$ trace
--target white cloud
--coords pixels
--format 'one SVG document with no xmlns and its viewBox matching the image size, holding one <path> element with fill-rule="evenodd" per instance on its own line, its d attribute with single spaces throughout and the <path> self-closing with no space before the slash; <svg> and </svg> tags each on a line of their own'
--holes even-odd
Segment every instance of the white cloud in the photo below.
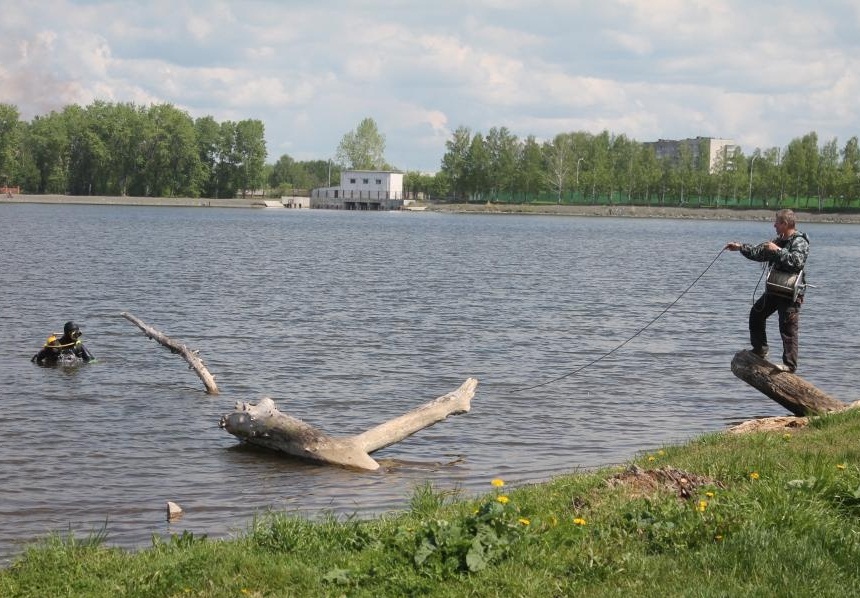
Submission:
<svg viewBox="0 0 860 598">
<path fill-rule="evenodd" d="M 610 0 L 600 3 L 563 1 L 485 0 L 464 4 L 447 0 L 419 6 L 394 0 L 334 1 L 323 6 L 311 2 L 166 0 L 145 2 L 49 0 L 43 3 L 9 3 L 0 22 L 0 102 L 15 104 L 26 119 L 72 103 L 86 104 L 95 100 L 172 103 L 195 116 L 211 115 L 218 119 L 260 118 L 265 124 L 272 161 L 285 151 L 297 159 L 328 158 L 341 138 L 367 116 L 373 117 L 388 139 L 389 161 L 404 169 L 437 169 L 451 130 L 461 125 L 486 133 L 491 127 L 506 126 L 516 135 L 548 138 L 565 130 L 608 131 L 640 140 L 705 135 L 736 138 L 748 153 L 758 147 L 781 146 L 813 129 L 821 139 L 858 135 L 860 120 L 856 99 L 860 90 L 860 7 L 853 1 L 753 3 L 736 0 Z"/>
</svg>

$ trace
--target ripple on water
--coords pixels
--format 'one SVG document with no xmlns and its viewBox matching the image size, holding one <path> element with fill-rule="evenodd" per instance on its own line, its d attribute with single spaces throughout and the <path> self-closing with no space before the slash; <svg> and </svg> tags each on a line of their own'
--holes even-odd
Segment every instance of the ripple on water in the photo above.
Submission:
<svg viewBox="0 0 860 598">
<path fill-rule="evenodd" d="M 752 417 L 786 412 L 733 378 L 728 365 L 735 351 L 746 346 L 746 316 L 760 272 L 754 263 L 726 254 L 686 293 L 728 239 L 761 240 L 773 234 L 768 223 L 710 222 L 578 218 L 360 214 L 351 213 L 87 206 L 0 205 L 0 250 L 8 267 L 0 268 L 0 322 L 6 338 L 0 349 L 0 397 L 5 413 L 0 422 L 0 559 L 20 551 L 21 541 L 54 531 L 86 533 L 106 526 L 109 543 L 129 547 L 148 546 L 152 536 L 187 531 L 219 538 L 244 531 L 255 516 L 271 509 L 315 517 L 326 512 L 364 516 L 405 508 L 415 487 L 425 483 L 470 494 L 488 491 L 491 478 L 499 476 L 514 486 L 589 467 L 622 462 L 632 455 Z M 354 434 L 456 388 L 470 375 L 481 381 L 470 414 L 449 419 L 375 454 L 383 469 L 369 474 L 307 463 L 243 445 L 218 428 L 218 419 L 238 402 L 271 396 L 281 409 L 334 435 Z M 839 308 L 851 294 L 860 266 L 844 249 L 855 246 L 856 228 L 847 224 L 802 227 L 814 240 L 810 269 L 816 285 L 802 312 L 801 372 L 837 397 L 856 400 L 857 364 L 841 357 L 855 353 L 860 316 Z M 74 317 L 98 363 L 70 370 L 38 368 L 28 361 L 45 337 Z M 181 359 L 150 341 L 119 314 L 125 310 L 201 352 L 223 393 L 211 397 Z M 32 259 L 38 243 L 61 226 L 74 229 L 89 258 L 75 268 L 75 296 L 57 296 L 59 283 L 68 279 L 68 262 Z M 166 500 L 178 502 L 186 512 L 178 522 L 166 522 Z"/>
</svg>

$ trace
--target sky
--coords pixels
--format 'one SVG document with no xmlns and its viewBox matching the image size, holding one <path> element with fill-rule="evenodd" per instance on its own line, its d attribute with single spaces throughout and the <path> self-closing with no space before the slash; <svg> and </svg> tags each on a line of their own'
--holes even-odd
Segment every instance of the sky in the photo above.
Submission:
<svg viewBox="0 0 860 598">
<path fill-rule="evenodd" d="M 485 135 L 492 127 L 505 127 L 521 139 L 533 134 L 540 142 L 569 131 L 608 132 L 641 142 L 702 136 L 733 139 L 748 156 L 757 148 L 781 147 L 814 130 L 821 144 L 836 138 L 841 149 L 849 138 L 860 135 L 860 0 L 421 0 L 262 0 L 240 1 L 0 0 L 0 102 L 17 106 L 23 121 L 74 104 L 85 106 L 97 100 L 142 105 L 169 103 L 196 118 L 210 115 L 220 122 L 259 119 L 264 123 L 269 163 L 286 154 L 296 160 L 334 159 L 339 141 L 365 118 L 373 118 L 386 140 L 385 159 L 399 170 L 437 172 L 453 131 L 462 126 Z"/>
</svg>

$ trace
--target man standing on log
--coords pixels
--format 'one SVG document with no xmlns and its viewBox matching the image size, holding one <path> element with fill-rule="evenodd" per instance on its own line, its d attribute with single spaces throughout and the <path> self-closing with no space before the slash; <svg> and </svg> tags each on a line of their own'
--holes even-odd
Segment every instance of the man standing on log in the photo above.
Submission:
<svg viewBox="0 0 860 598">
<path fill-rule="evenodd" d="M 774 227 L 777 233 L 777 239 L 754 246 L 746 243 L 730 242 L 724 248 L 730 251 L 740 251 L 743 256 L 754 261 L 768 262 L 775 274 L 797 275 L 795 292 L 783 293 L 777 286 L 767 283 L 765 292 L 752 306 L 749 317 L 750 340 L 753 348 L 753 352 L 763 358 L 767 356 L 768 350 L 766 331 L 766 319 L 777 311 L 779 315 L 779 329 L 783 344 L 783 365 L 778 367 L 784 371 L 793 372 L 797 369 L 799 324 L 799 312 L 804 299 L 805 279 L 803 271 L 809 252 L 809 240 L 807 235 L 796 230 L 796 220 L 794 212 L 788 209 L 782 209 L 775 213 Z"/>
</svg>

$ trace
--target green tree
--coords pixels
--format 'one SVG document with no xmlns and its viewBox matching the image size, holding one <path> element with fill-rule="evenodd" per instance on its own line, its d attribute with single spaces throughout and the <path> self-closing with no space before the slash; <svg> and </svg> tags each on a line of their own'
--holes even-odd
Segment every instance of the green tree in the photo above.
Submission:
<svg viewBox="0 0 860 598">
<path fill-rule="evenodd" d="M 825 200 L 836 196 L 839 178 L 840 166 L 840 151 L 838 145 L 837 139 L 833 138 L 821 148 L 818 175 L 818 209 L 821 210 Z"/>
<path fill-rule="evenodd" d="M 753 183 L 753 191 L 751 197 L 756 195 L 756 178 L 761 181 L 761 193 L 765 207 L 769 207 L 771 198 L 776 206 L 782 205 L 785 194 L 785 173 L 781 163 L 783 152 L 780 148 L 774 147 L 761 152 L 761 159 L 751 163 L 750 167 L 754 168 Z"/>
<path fill-rule="evenodd" d="M 490 190 L 490 173 L 491 157 L 482 134 L 478 133 L 473 136 L 468 151 L 465 170 L 466 182 L 467 188 L 471 196 L 475 199 L 479 198 L 486 192 Z"/>
<path fill-rule="evenodd" d="M 61 194 L 67 191 L 69 155 L 69 140 L 65 118 L 61 113 L 52 112 L 45 116 L 38 116 L 26 127 L 22 148 L 26 165 L 26 188 L 35 193 L 44 193 Z"/>
<path fill-rule="evenodd" d="M 595 203 L 600 196 L 608 193 L 611 187 L 612 167 L 612 157 L 610 153 L 611 139 L 609 132 L 605 130 L 593 137 L 589 145 L 589 154 L 586 159 L 589 163 L 589 169 L 592 201 Z M 609 198 L 611 202 L 611 196 Z"/>
<path fill-rule="evenodd" d="M 799 139 L 795 139 L 790 142 L 784 157 L 784 167 L 790 192 L 798 203 L 802 197 L 808 202 L 809 196 L 818 194 L 818 170 L 820 158 L 816 133 L 810 132 Z"/>
<path fill-rule="evenodd" d="M 194 125 L 197 148 L 198 161 L 200 170 L 201 193 L 204 197 L 215 198 L 220 197 L 219 192 L 218 166 L 221 160 L 221 125 L 211 116 L 195 119 Z"/>
<path fill-rule="evenodd" d="M 234 152 L 237 159 L 238 186 L 244 198 L 246 190 L 259 189 L 264 184 L 263 169 L 267 153 L 265 143 L 264 126 L 261 120 L 244 120 L 237 123 Z"/>
<path fill-rule="evenodd" d="M 139 156 L 140 179 L 136 191 L 147 196 L 165 197 L 184 196 L 196 197 L 200 194 L 202 171 L 199 150 L 194 123 L 188 114 L 168 104 L 150 106 L 144 117 L 141 136 Z"/>
<path fill-rule="evenodd" d="M 239 166 L 239 159 L 235 151 L 236 130 L 237 124 L 232 121 L 223 121 L 220 125 L 217 154 L 219 159 L 216 163 L 215 172 L 216 185 L 220 197 L 234 197 L 239 189 L 239 178 L 237 174 Z"/>
<path fill-rule="evenodd" d="M 90 126 L 89 115 L 86 110 L 77 105 L 70 105 L 63 110 L 62 115 L 65 121 L 68 138 L 68 182 L 67 192 L 73 195 L 90 195 L 99 193 L 98 185 L 108 161 L 108 151 L 103 142 Z"/>
<path fill-rule="evenodd" d="M 697 167 L 695 158 L 691 149 L 688 145 L 682 144 L 679 150 L 680 158 L 677 170 L 677 189 L 679 194 L 678 200 L 681 205 L 689 202 L 691 191 L 695 188 Z"/>
<path fill-rule="evenodd" d="M 633 194 L 633 189 L 636 179 L 636 169 L 637 165 L 635 160 L 636 150 L 635 144 L 622 134 L 610 138 L 610 152 L 612 164 L 612 175 L 610 181 L 609 195 L 611 196 L 616 188 L 620 195 L 625 195 L 628 202 L 632 202 Z"/>
<path fill-rule="evenodd" d="M 379 132 L 376 122 L 368 117 L 361 121 L 355 131 L 351 131 L 344 135 L 337 149 L 336 158 L 339 164 L 345 168 L 361 170 L 375 170 L 390 169 L 384 157 L 386 140 L 384 135 Z"/>
<path fill-rule="evenodd" d="M 315 188 L 330 186 L 329 179 L 335 184 L 339 179 L 339 168 L 328 161 L 323 160 L 307 161 L 297 161 L 285 153 L 272 166 L 266 179 L 269 186 L 282 192 L 294 192 L 299 189 L 305 191 Z M 331 173 L 331 180 L 328 174 Z"/>
<path fill-rule="evenodd" d="M 102 101 L 97 101 L 84 108 L 85 120 L 84 126 L 88 134 L 98 141 L 98 146 L 104 149 L 104 160 L 102 165 L 90 180 L 93 194 L 125 194 L 131 177 L 135 175 L 139 143 L 132 140 L 134 127 L 137 119 L 136 109 L 131 104 L 117 105 Z"/>
<path fill-rule="evenodd" d="M 860 145 L 858 145 L 858 138 L 854 135 L 846 143 L 842 151 L 839 177 L 838 184 L 838 206 L 845 207 L 850 204 L 851 198 L 855 199 L 860 198 Z"/>
<path fill-rule="evenodd" d="M 490 129 L 485 141 L 489 159 L 489 186 L 495 195 L 502 191 L 508 191 L 512 197 L 516 178 L 516 170 L 521 147 L 517 138 L 506 127 L 494 128 Z"/>
<path fill-rule="evenodd" d="M 420 197 L 427 199 L 435 195 L 438 196 L 435 192 L 437 188 L 437 177 L 434 175 L 412 171 L 408 171 L 404 176 L 404 195 L 406 198 L 417 199 Z"/>
<path fill-rule="evenodd" d="M 541 181 L 544 179 L 542 167 L 542 154 L 541 147 L 533 134 L 526 138 L 518 155 L 517 178 L 516 188 L 528 199 L 534 194 L 539 194 L 542 190 Z"/>
<path fill-rule="evenodd" d="M 451 185 L 449 180 L 444 171 L 437 171 L 433 177 L 431 185 L 428 190 L 430 198 L 437 198 L 435 199 L 449 197 L 451 193 Z"/>
<path fill-rule="evenodd" d="M 17 107 L 9 104 L 0 104 L 0 185 L 10 186 L 15 182 L 18 176 L 22 128 Z"/>
<path fill-rule="evenodd" d="M 269 172 L 268 185 L 274 189 L 284 189 L 305 188 L 299 176 L 300 169 L 294 159 L 285 153 L 272 166 Z"/>
<path fill-rule="evenodd" d="M 572 136 L 568 134 L 557 134 L 552 142 L 546 142 L 543 147 L 543 151 L 545 170 L 545 180 L 556 196 L 556 201 L 560 204 L 563 191 L 568 185 L 570 175 L 575 167 L 574 149 Z"/>
<path fill-rule="evenodd" d="M 330 160 L 314 160 L 300 163 L 302 170 L 307 173 L 310 178 L 310 184 L 306 187 L 311 188 L 337 185 L 340 180 L 341 167 Z"/>
<path fill-rule="evenodd" d="M 715 158 L 712 166 L 713 170 L 713 174 L 709 177 L 708 186 L 708 193 L 709 201 L 713 201 L 717 205 L 724 204 L 728 204 L 731 198 L 732 203 L 737 201 L 737 186 L 734 181 L 733 178 L 736 173 L 736 165 L 738 162 L 747 163 L 739 151 L 731 152 L 724 150 L 719 153 Z"/>
<path fill-rule="evenodd" d="M 446 152 L 443 156 L 441 163 L 441 170 L 448 181 L 450 189 L 453 193 L 455 199 L 461 199 L 467 192 L 467 170 L 469 149 L 471 145 L 471 132 L 469 128 L 460 125 L 452 134 L 452 138 L 446 141 Z"/>
</svg>

